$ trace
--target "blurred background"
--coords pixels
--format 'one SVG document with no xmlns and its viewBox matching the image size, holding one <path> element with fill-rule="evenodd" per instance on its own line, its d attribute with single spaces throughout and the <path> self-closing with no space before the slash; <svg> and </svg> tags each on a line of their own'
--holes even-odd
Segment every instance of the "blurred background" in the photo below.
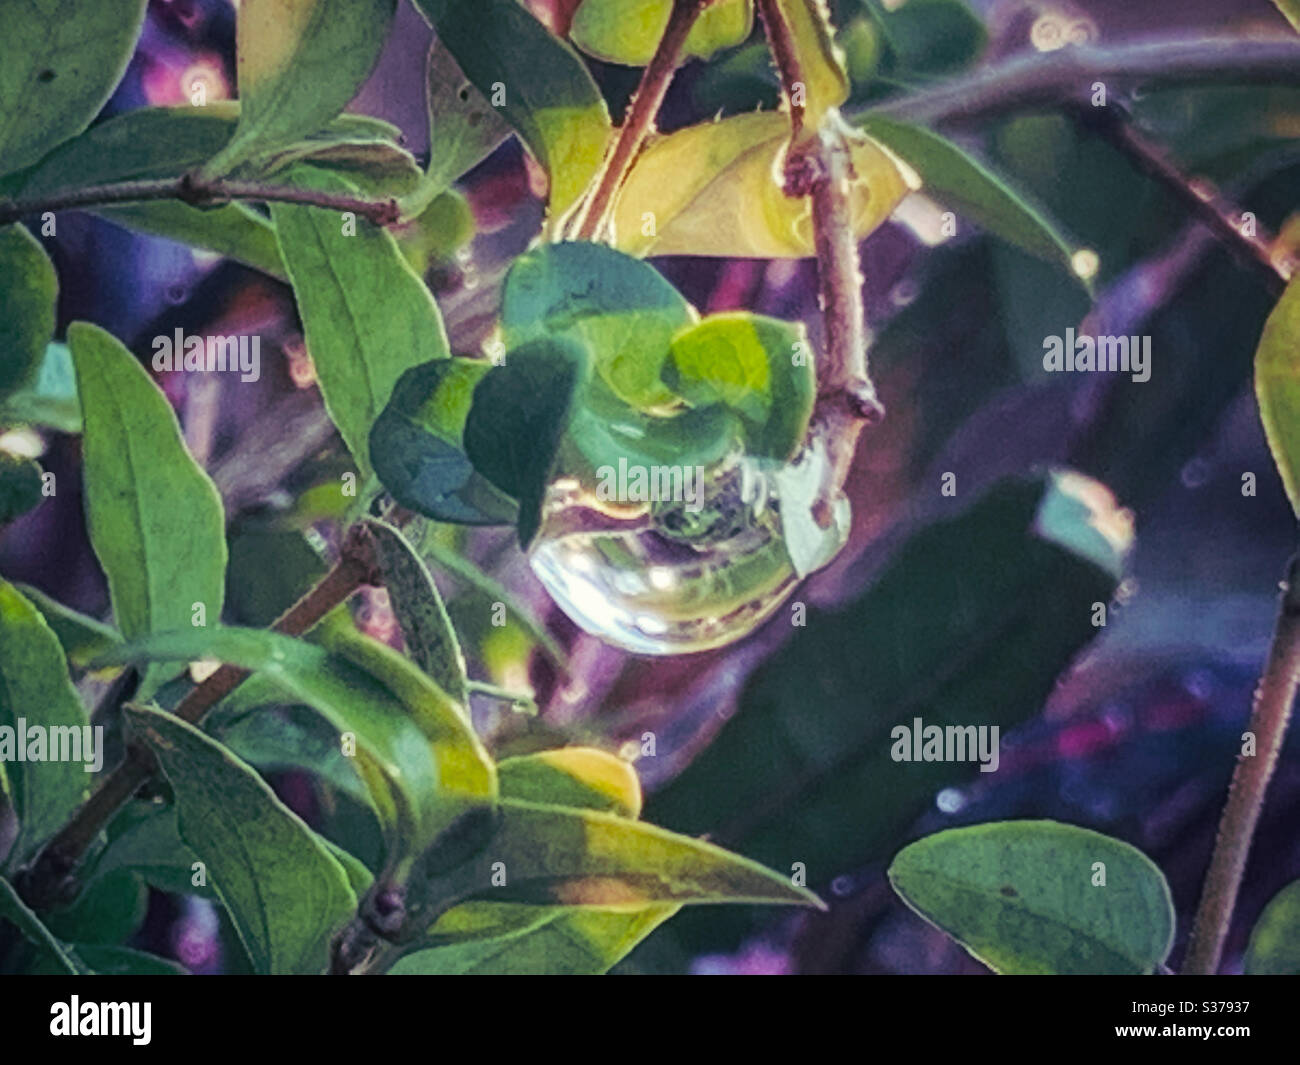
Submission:
<svg viewBox="0 0 1300 1065">
<path fill-rule="evenodd" d="M 421 529 L 422 546 L 443 588 L 477 677 L 535 696 L 536 717 L 485 701 L 475 720 L 499 755 L 572 738 L 634 757 L 649 792 L 646 819 L 710 837 L 781 870 L 801 861 L 832 908 L 822 915 L 707 907 L 671 920 L 619 967 L 629 971 L 789 973 L 981 973 L 987 970 L 901 905 L 882 873 L 902 844 L 944 827 L 1008 818 L 1053 818 L 1115 835 L 1146 851 L 1169 878 L 1180 920 L 1171 966 L 1177 968 L 1273 621 L 1278 578 L 1294 545 L 1294 521 L 1266 447 L 1251 386 L 1251 358 L 1272 299 L 1263 285 L 1122 156 L 1053 110 L 996 117 L 949 131 L 1097 256 L 1094 304 L 1067 275 L 966 225 L 942 240 L 920 198 L 863 244 L 872 365 L 889 417 L 864 435 L 850 483 L 854 530 L 844 554 L 795 593 L 809 611 L 804 627 L 783 610 L 751 638 L 725 650 L 669 659 L 635 659 L 582 634 L 547 600 L 508 530 Z M 345 452 L 322 410 L 289 287 L 243 266 L 80 213 L 65 213 L 47 247 L 60 273 L 59 323 L 89 319 L 121 337 L 145 361 L 158 334 L 261 334 L 262 381 L 235 388 L 217 375 L 166 375 L 160 382 L 227 503 L 231 557 L 226 622 L 264 626 L 307 585 L 338 537 Z M 832 1 L 861 108 L 1033 52 L 1212 34 L 1245 38 L 1291 32 L 1268 0 L 907 0 Z M 1150 139 L 1284 238 L 1300 184 L 1300 89 L 1223 85 L 1137 90 L 1122 100 Z M 478 354 L 491 329 L 502 271 L 539 233 L 543 177 L 511 140 L 465 178 L 440 227 L 398 231 L 404 248 L 437 295 L 456 354 Z M 59 495 L 0 531 L 0 571 L 90 615 L 105 616 L 108 593 L 84 532 L 77 435 L 12 430 L 3 447 L 36 455 L 59 477 Z M 1097 579 L 1041 556 L 1028 536 L 1033 497 L 989 490 L 999 479 L 1070 467 L 1103 483 L 1136 531 L 1135 549 L 1102 628 L 1078 632 Z M 154 0 L 130 71 L 105 113 L 186 103 L 197 80 L 211 101 L 234 96 L 234 11 L 228 0 Z M 135 944 L 204 972 L 238 971 L 245 962 L 212 903 L 128 883 L 63 915 L 108 938 L 133 921 Z M 653 261 L 702 310 L 750 309 L 818 326 L 813 263 L 683 258 Z M 347 780 L 295 769 L 292 746 L 330 745 L 286 707 L 277 738 L 234 736 L 294 810 L 364 859 L 376 832 Z M 1292 733 L 1259 827 L 1224 965 L 1237 971 L 1249 929 L 1271 895 L 1300 874 L 1300 743 Z M 669 93 L 662 130 L 777 103 L 778 85 L 759 36 L 708 63 L 685 66 Z M 405 4 L 378 68 L 350 108 L 398 124 L 410 152 L 428 159 L 424 64 L 433 34 Z M 892 763 L 887 735 L 895 723 L 949 720 L 1004 726 L 1001 767 Z M 1098 334 L 1152 336 L 1152 380 L 1042 372 L 1042 338 L 1086 325 Z M 355 599 L 358 622 L 377 637 L 401 642 L 382 590 Z M 616 118 L 635 86 L 638 71 L 591 62 Z M 563 29 L 578 0 L 528 0 L 537 15 Z M 509 604 L 506 626 L 488 621 L 496 601 Z M 957 495 L 939 492 L 946 472 L 956 473 Z"/>
</svg>

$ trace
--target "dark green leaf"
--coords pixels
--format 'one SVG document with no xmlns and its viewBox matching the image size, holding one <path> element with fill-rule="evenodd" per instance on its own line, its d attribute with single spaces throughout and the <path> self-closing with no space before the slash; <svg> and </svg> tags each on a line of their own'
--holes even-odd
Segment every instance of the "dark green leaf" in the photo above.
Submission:
<svg viewBox="0 0 1300 1065">
<path fill-rule="evenodd" d="M 288 280 L 273 226 L 264 216 L 242 204 L 234 203 L 212 209 L 198 209 L 183 203 L 162 201 L 153 203 L 95 209 L 95 214 L 133 230 L 210 251 L 245 264 L 279 280 Z"/>
<path fill-rule="evenodd" d="M 550 176 L 550 209 L 553 220 L 562 217 L 576 201 L 600 167 L 610 133 L 610 119 L 601 93 L 578 55 L 567 44 L 552 36 L 517 0 L 478 0 L 474 4 L 455 0 L 416 0 L 416 5 L 434 25 L 440 41 L 447 47 L 468 79 L 493 106 L 497 106 Z"/>
<path fill-rule="evenodd" d="M 1046 261 L 1062 266 L 1073 280 L 1088 289 L 1088 281 L 1075 270 L 1072 260 L 1078 249 L 1069 243 L 1050 219 L 975 158 L 941 136 L 923 128 L 869 113 L 858 123 L 863 130 L 897 154 L 920 174 L 924 192 L 989 232 Z"/>
<path fill-rule="evenodd" d="M 137 874 L 147 883 L 163 891 L 181 895 L 195 895 L 207 898 L 215 898 L 212 882 L 195 867 L 196 855 L 181 838 L 177 822 L 177 812 L 175 806 L 132 804 L 113 824 L 114 834 L 97 857 L 86 878 L 85 892 L 92 890 L 100 881 L 118 876 L 124 871 Z"/>
<path fill-rule="evenodd" d="M 396 383 L 389 402 L 375 422 L 370 437 L 370 458 L 379 480 L 400 505 L 436 520 L 468 524 L 511 524 L 517 519 L 516 505 L 475 470 L 464 450 L 463 431 L 477 385 L 493 366 L 485 361 L 456 358 L 435 360 L 406 371 Z"/>
<path fill-rule="evenodd" d="M 590 368 L 582 352 L 571 341 L 540 339 L 510 353 L 507 364 L 493 368 L 475 388 L 473 402 L 464 426 L 464 450 L 478 472 L 519 502 L 518 532 L 521 546 L 527 548 L 540 525 L 542 500 L 551 475 L 560 441 L 568 424 L 576 393 Z"/>
<path fill-rule="evenodd" d="M 144 20 L 146 0 L 106 0 L 90 5 L 70 0 L 30 0 L 5 5 L 4 35 L 0 40 L 0 175 L 30 165 L 55 146 L 85 129 L 108 99 L 127 66 Z"/>
<path fill-rule="evenodd" d="M 1165 960 L 1172 944 L 1175 916 L 1167 882 L 1150 859 L 1126 843 L 1089 830 L 1050 821 L 1011 821 L 948 830 L 912 843 L 896 856 L 888 871 L 891 884 L 908 905 L 996 971 L 1005 974 L 1150 974 Z"/>
<path fill-rule="evenodd" d="M 53 265 L 40 243 L 21 225 L 0 226 L 0 353 L 0 400 L 32 381 L 53 333 L 55 322 L 55 304 L 58 288 Z"/>
<path fill-rule="evenodd" d="M 988 33 L 979 17 L 964 0 L 911 0 L 901 5 L 888 5 L 888 10 L 877 0 L 866 0 L 886 46 L 886 56 L 882 64 L 884 71 L 895 79 L 915 79 L 919 75 L 934 75 L 955 71 L 975 61 L 985 48 Z"/>
<path fill-rule="evenodd" d="M 426 565 L 403 535 L 395 527 L 372 519 L 365 524 L 371 535 L 393 611 L 400 625 L 407 654 L 453 699 L 462 706 L 468 719 L 467 673 L 465 659 L 440 594 Z"/>
<path fill-rule="evenodd" d="M 180 834 L 208 868 L 212 881 L 259 973 L 318 973 L 326 968 L 329 939 L 354 913 L 357 901 L 343 868 L 316 835 L 282 803 L 253 770 L 196 729 L 158 710 L 130 706 L 125 712 L 134 732 L 152 749 L 176 796 Z"/>
<path fill-rule="evenodd" d="M 0 580 L 0 758 L 19 821 L 19 831 L 5 865 L 15 869 L 35 847 L 56 831 L 82 802 L 92 781 L 92 759 L 104 757 L 96 736 L 88 751 L 85 742 L 92 739 L 85 711 L 68 675 L 63 652 L 55 635 L 35 607 L 6 582 Z M 25 738 L 25 760 L 18 760 L 16 747 Z"/>
<path fill-rule="evenodd" d="M 368 442 L 371 427 L 387 403 L 399 376 L 411 367 L 449 355 L 440 314 L 429 291 L 403 257 L 392 237 L 385 231 L 357 218 L 348 223 L 336 212 L 310 207 L 276 204 L 272 214 L 304 326 L 306 340 L 329 413 L 362 471 L 369 471 Z M 339 176 L 296 170 L 303 185 L 344 195 L 355 190 Z"/>
<path fill-rule="evenodd" d="M 42 500 L 42 471 L 36 461 L 0 450 L 0 527 L 36 507 Z"/>
<path fill-rule="evenodd" d="M 221 614 L 227 553 L 222 504 L 215 486 L 186 450 L 175 415 L 165 397 L 128 350 L 101 328 L 77 321 L 69 328 L 68 339 L 76 367 L 84 420 L 84 472 L 87 518 L 91 541 L 107 577 L 117 626 L 126 638 L 194 625 L 195 607 L 202 605 L 207 623 L 216 624 Z M 147 673 L 138 696 L 145 699 L 170 667 L 163 663 Z"/>
<path fill-rule="evenodd" d="M 86 971 L 74 954 L 47 929 L 36 914 L 23 902 L 7 879 L 0 878 L 0 920 L 7 920 L 15 926 L 29 942 L 36 946 L 42 957 L 57 973 L 78 975 Z"/>
</svg>

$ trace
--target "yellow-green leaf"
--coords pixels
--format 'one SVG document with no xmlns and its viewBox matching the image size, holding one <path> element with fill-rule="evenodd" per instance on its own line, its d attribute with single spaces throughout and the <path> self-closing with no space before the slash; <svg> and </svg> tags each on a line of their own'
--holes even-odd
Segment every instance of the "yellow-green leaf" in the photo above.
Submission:
<svg viewBox="0 0 1300 1065">
<path fill-rule="evenodd" d="M 850 87 L 845 69 L 843 52 L 834 44 L 829 13 L 824 0 L 776 0 L 776 5 L 787 23 L 799 66 L 803 95 L 803 125 L 810 132 L 819 128 L 829 111 L 840 106 L 848 99 Z"/>
<path fill-rule="evenodd" d="M 319 130 L 344 109 L 376 63 L 396 7 L 396 0 L 242 0 L 239 6 L 236 36 L 238 86 L 241 108 L 238 128 L 227 146 L 203 168 L 212 175 L 225 173 L 266 150 L 279 148 Z"/>
<path fill-rule="evenodd" d="M 571 747 L 504 759 L 498 766 L 501 794 L 507 798 L 600 810 L 635 819 L 640 813 L 642 798 L 640 783 L 635 769 L 623 759 L 597 748 Z"/>
<path fill-rule="evenodd" d="M 667 26 L 674 0 L 584 0 L 575 15 L 570 32 L 573 42 L 585 52 L 607 62 L 643 67 L 650 62 Z M 691 29 L 683 48 L 683 58 L 707 58 L 722 49 L 741 43 L 749 36 L 753 23 L 753 0 L 718 0 L 702 12 Z"/>
<path fill-rule="evenodd" d="M 633 167 L 617 201 L 614 218 L 615 246 L 634 255 L 667 254 L 765 258 L 802 258 L 814 255 L 810 201 L 786 196 L 780 184 L 779 164 L 789 140 L 789 119 L 781 113 L 765 112 L 737 116 L 680 130 L 652 142 Z M 854 176 L 851 194 L 855 234 L 862 239 L 880 226 L 919 180 L 884 147 L 866 136 L 851 139 Z"/>
<path fill-rule="evenodd" d="M 1255 386 L 1265 433 L 1293 510 L 1300 516 L 1300 279 L 1294 279 L 1288 286 L 1266 323 L 1255 355 Z"/>
</svg>

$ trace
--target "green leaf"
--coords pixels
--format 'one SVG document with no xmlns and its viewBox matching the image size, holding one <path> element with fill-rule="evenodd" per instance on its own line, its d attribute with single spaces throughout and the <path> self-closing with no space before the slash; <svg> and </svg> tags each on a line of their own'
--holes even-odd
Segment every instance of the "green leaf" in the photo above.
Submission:
<svg viewBox="0 0 1300 1065">
<path fill-rule="evenodd" d="M 810 343 L 802 324 L 741 312 L 711 316 L 678 334 L 672 341 L 671 356 L 664 368 L 664 380 L 675 392 L 697 407 L 719 402 L 736 411 L 744 424 L 749 454 L 783 460 L 791 457 L 804 442 L 816 394 L 816 380 Z"/>
<path fill-rule="evenodd" d="M 435 190 L 444 190 L 485 159 L 510 135 L 510 127 L 497 109 L 492 107 L 484 96 L 463 74 L 452 55 L 441 41 L 435 41 L 429 52 L 427 68 L 427 103 L 429 118 L 430 161 L 426 173 Z"/>
<path fill-rule="evenodd" d="M 19 833 L 8 854 L 7 867 L 14 868 L 60 827 L 83 801 L 92 779 L 83 741 L 90 739 L 87 715 L 71 682 L 58 639 L 34 606 L 9 583 L 0 581 L 0 736 L 0 763 L 4 764 L 19 825 Z M 17 744 L 25 738 L 25 760 L 17 760 Z M 97 737 L 92 752 L 102 759 Z M 42 730 L 33 736 L 26 731 L 35 726 Z M 40 758 L 33 757 L 38 736 Z M 55 757 L 54 744 L 58 744 L 60 757 Z"/>
<path fill-rule="evenodd" d="M 1300 516 L 1300 282 L 1294 281 L 1289 284 L 1265 324 L 1255 356 L 1255 389 L 1266 437 L 1293 510 Z"/>
<path fill-rule="evenodd" d="M 76 390 L 75 373 L 70 353 L 65 344 L 51 343 L 46 347 L 33 378 L 0 401 L 0 423 L 17 423 L 41 425 L 68 433 L 80 433 L 82 429 L 81 409 Z"/>
<path fill-rule="evenodd" d="M 640 783 L 634 768 L 623 759 L 596 748 L 570 747 L 504 759 L 497 766 L 502 797 L 530 802 L 583 808 L 606 812 L 634 819 L 638 817 L 642 802 Z"/>
<path fill-rule="evenodd" d="M 1274 0 L 1275 4 L 1281 13 L 1291 25 L 1295 29 L 1300 33 L 1300 0 Z"/>
<path fill-rule="evenodd" d="M 672 336 L 698 320 L 695 310 L 655 268 L 601 244 L 576 242 L 544 245 L 516 259 L 504 281 L 501 308 L 503 338 L 508 350 L 548 337 L 565 337 L 586 347 L 601 378 L 620 399 L 634 407 L 645 409 L 675 404 L 676 398 L 659 380 Z"/>
<path fill-rule="evenodd" d="M 211 177 L 223 174 L 260 154 L 285 146 L 317 131 L 344 110 L 374 66 L 384 44 L 397 0 L 243 0 L 238 11 L 236 46 L 241 111 L 238 128 L 227 146 L 203 168 Z"/>
<path fill-rule="evenodd" d="M 201 209 L 177 202 L 161 201 L 153 203 L 95 209 L 94 214 L 132 230 L 210 251 L 245 264 L 279 280 L 288 281 L 288 276 L 280 252 L 274 228 L 264 216 L 243 204 L 234 203 L 215 208 Z"/>
<path fill-rule="evenodd" d="M 32 586 L 17 583 L 16 588 L 40 613 L 57 638 L 70 664 L 75 668 L 84 669 L 90 661 L 122 641 L 120 634 L 113 627 L 63 605 Z"/>
<path fill-rule="evenodd" d="M 479 473 L 519 502 L 518 532 L 520 545 L 526 549 L 541 524 L 541 507 L 559 446 L 573 408 L 574 397 L 589 370 L 582 352 L 572 342 L 556 339 L 536 340 L 509 354 L 506 364 L 492 369 L 475 388 L 473 403 L 465 422 L 463 437 L 466 453 Z"/>
<path fill-rule="evenodd" d="M 368 520 L 365 525 L 371 536 L 394 614 L 399 622 L 407 654 L 454 700 L 461 705 L 468 721 L 467 671 L 463 653 L 438 589 L 427 566 L 404 536 L 393 526 L 377 520 Z"/>
<path fill-rule="evenodd" d="M 227 552 L 222 504 L 215 486 L 186 450 L 174 412 L 165 397 L 122 343 L 97 326 L 76 321 L 67 330 L 84 414 L 83 463 L 87 518 L 91 542 L 106 575 L 117 626 L 127 639 L 192 625 L 195 605 L 203 604 L 207 620 L 214 623 L 221 617 Z M 146 698 L 171 668 L 163 662 L 147 673 L 137 697 Z"/>
<path fill-rule="evenodd" d="M 0 527 L 37 507 L 42 499 L 42 468 L 33 460 L 4 451 L 0 451 Z"/>
<path fill-rule="evenodd" d="M 129 976 L 189 975 L 179 963 L 145 952 L 122 946 L 111 946 L 76 943 L 70 948 L 82 962 L 95 974 Z"/>
<path fill-rule="evenodd" d="M 50 932 L 31 909 L 24 903 L 7 879 L 0 878 L 0 918 L 13 924 L 27 940 L 37 947 L 45 961 L 59 974 L 83 974 L 86 970 L 73 953 Z"/>
<path fill-rule="evenodd" d="M 205 720 L 205 730 L 239 757 L 262 772 L 292 768 L 311 773 L 334 788 L 364 804 L 368 801 L 368 793 L 352 759 L 341 752 L 338 730 L 316 711 L 306 706 L 263 705 L 242 713 L 228 715 L 214 709 Z M 283 698 L 277 689 L 273 689 L 272 695 Z"/>
<path fill-rule="evenodd" d="M 146 916 L 147 892 L 141 878 L 132 871 L 120 870 L 114 874 L 96 878 L 93 883 L 87 883 L 70 905 L 44 914 L 44 919 L 51 932 L 66 943 L 111 944 L 126 941 L 137 931 Z"/>
<path fill-rule="evenodd" d="M 206 898 L 216 898 L 210 879 L 196 884 L 195 854 L 181 838 L 175 806 L 161 807 L 140 803 L 132 805 L 112 823 L 114 834 L 98 855 L 86 878 L 83 892 L 88 892 L 101 882 L 128 872 L 137 874 L 148 884 L 162 891 L 180 895 L 195 895 Z"/>
<path fill-rule="evenodd" d="M 89 6 L 72 0 L 30 0 L 5 6 L 5 32 L 0 47 L 0 175 L 30 165 L 55 146 L 85 129 L 103 106 L 126 69 L 145 18 L 146 0 L 105 0 Z"/>
<path fill-rule="evenodd" d="M 1108 602 L 1118 583 L 1115 573 L 1129 546 L 1118 511 L 1101 485 L 1073 474 L 1056 478 L 1009 481 L 996 486 L 961 514 L 921 529 L 906 540 L 866 591 L 834 613 L 809 609 L 805 626 L 750 677 L 741 694 L 738 711 L 680 776 L 650 796 L 646 816 L 682 832 L 701 833 L 779 868 L 804 861 L 810 883 L 823 884 L 850 867 L 881 858 L 942 787 L 958 785 L 977 771 L 973 763 L 895 761 L 891 756 L 891 729 L 920 717 L 926 725 L 1012 727 L 1037 713 L 1070 659 L 1097 634 L 1091 622 L 1094 602 Z M 1073 547 L 1077 539 L 1058 519 L 1039 521 L 1061 494 L 1089 504 L 1073 511 L 1073 521 L 1110 534 L 1110 559 L 1104 567 Z M 809 715 L 809 692 L 816 692 L 817 714 Z"/>
<path fill-rule="evenodd" d="M 688 904 L 746 902 L 821 906 L 815 894 L 793 885 L 790 878 L 713 845 L 615 814 L 502 799 L 496 833 L 478 854 L 440 877 L 430 877 L 426 895 L 430 904 L 479 899 L 501 902 L 606 908 L 672 903 Z"/>
<path fill-rule="evenodd" d="M 389 233 L 358 218 L 349 225 L 336 212 L 310 207 L 275 204 L 272 215 L 303 323 L 306 341 L 328 411 L 362 472 L 369 472 L 368 444 L 370 431 L 403 372 L 422 363 L 449 356 L 441 317 L 429 290 L 409 266 Z M 345 195 L 353 190 L 341 177 L 295 170 L 305 186 Z"/>
<path fill-rule="evenodd" d="M 493 367 L 486 361 L 457 358 L 434 360 L 406 371 L 396 383 L 389 401 L 372 427 L 369 443 L 371 464 L 383 485 L 400 505 L 439 521 L 478 525 L 513 524 L 518 513 L 514 502 L 475 470 L 464 450 L 463 433 L 476 386 Z"/>
<path fill-rule="evenodd" d="M 258 973 L 319 973 L 327 966 L 329 939 L 355 912 L 357 901 L 344 870 L 322 842 L 251 769 L 198 730 L 161 711 L 144 707 L 128 707 L 125 712 L 133 731 L 152 749 L 175 794 L 181 835 L 202 861 Z"/>
<path fill-rule="evenodd" d="M 675 905 L 646 907 L 631 913 L 608 913 L 593 909 L 560 912 L 516 933 L 467 941 L 432 949 L 415 951 L 399 959 L 388 972 L 394 975 L 602 975 L 677 910 Z"/>
<path fill-rule="evenodd" d="M 1071 260 L 1079 249 L 1066 240 L 1051 220 L 976 159 L 951 142 L 927 129 L 869 113 L 857 123 L 865 132 L 894 152 L 920 174 L 926 194 L 965 217 L 980 227 L 1043 260 L 1061 266 L 1075 282 L 1088 289 L 1088 281 L 1077 273 Z"/>
<path fill-rule="evenodd" d="M 806 258 L 815 255 L 809 202 L 786 196 L 780 184 L 778 163 L 791 137 L 788 116 L 775 112 L 758 112 L 695 125 L 653 140 L 634 163 L 616 202 L 613 225 L 615 247 L 634 255 L 703 255 L 748 258 Z M 883 224 L 916 181 L 889 152 L 865 136 L 851 143 L 854 176 L 850 196 L 855 233 L 861 240 Z"/>
<path fill-rule="evenodd" d="M 672 0 L 583 0 L 573 19 L 570 35 L 575 44 L 585 52 L 607 62 L 644 67 L 650 62 L 667 26 L 672 7 Z M 695 57 L 706 59 L 718 51 L 744 42 L 753 28 L 753 0 L 720 0 L 705 9 L 696 21 L 683 45 L 683 59 Z"/>
<path fill-rule="evenodd" d="M 963 0 L 913 0 L 885 11 L 878 0 L 866 0 L 875 27 L 883 40 L 886 54 L 879 65 L 891 83 L 915 83 L 927 77 L 950 73 L 970 65 L 978 59 L 987 44 L 988 32 L 978 14 Z"/>
<path fill-rule="evenodd" d="M 343 631 L 320 633 L 321 647 L 266 631 L 228 628 L 203 631 L 182 631 L 144 639 L 106 656 L 104 662 L 209 657 L 263 674 L 296 701 L 309 705 L 342 732 L 355 736 L 357 766 L 390 842 L 390 861 L 398 864 L 424 849 L 463 814 L 491 802 L 496 792 L 495 771 L 456 703 L 413 664 L 386 646 L 356 635 L 349 639 Z"/>
<path fill-rule="evenodd" d="M 892 886 L 912 909 L 958 941 L 976 958 L 1003 974 L 1150 974 L 1165 960 L 1172 945 L 1175 915 L 1168 885 L 1157 867 L 1133 846 L 1096 832 L 1051 821 L 1011 821 L 947 830 L 910 844 L 894 858 L 888 873 Z"/>
<path fill-rule="evenodd" d="M 417 8 L 428 18 L 470 82 L 502 113 L 550 177 L 549 207 L 552 219 L 559 219 L 573 206 L 601 165 L 611 130 L 608 111 L 600 92 L 582 60 L 570 46 L 551 35 L 517 0 L 415 0 Z"/>
<path fill-rule="evenodd" d="M 0 226 L 0 350 L 4 357 L 0 361 L 0 401 L 26 384 L 34 377 L 52 336 L 55 324 L 55 304 L 58 287 L 53 265 L 40 243 L 22 225 Z"/>
<path fill-rule="evenodd" d="M 1269 902 L 1259 917 L 1251 933 L 1243 964 L 1244 972 L 1249 975 L 1300 974 L 1300 881 L 1294 881 L 1278 892 Z"/>
</svg>

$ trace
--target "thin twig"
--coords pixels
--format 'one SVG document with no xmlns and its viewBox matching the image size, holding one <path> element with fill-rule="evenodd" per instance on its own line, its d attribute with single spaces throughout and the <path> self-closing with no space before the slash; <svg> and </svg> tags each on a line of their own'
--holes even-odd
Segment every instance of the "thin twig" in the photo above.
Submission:
<svg viewBox="0 0 1300 1065">
<path fill-rule="evenodd" d="M 1300 678 L 1300 554 L 1289 561 L 1268 659 L 1256 694 L 1248 728 L 1255 738 L 1255 754 L 1241 753 L 1235 767 L 1183 967 L 1184 975 L 1211 975 L 1217 971 L 1264 798 L 1280 752 Z"/>
<path fill-rule="evenodd" d="M 1004 62 L 851 114 L 873 113 L 933 126 L 970 126 L 1018 112 L 1054 109 L 1062 105 L 1089 101 L 1095 82 L 1103 82 L 1110 97 L 1139 86 L 1146 88 L 1199 84 L 1300 84 L 1300 41 L 1290 37 L 1247 39 L 1238 38 L 1166 37 L 1109 48 L 1075 46 Z"/>
<path fill-rule="evenodd" d="M 1293 271 L 1292 264 L 1274 251 L 1273 244 L 1257 221 L 1252 227 L 1245 226 L 1242 214 L 1207 182 L 1189 178 L 1134 126 L 1122 109 L 1113 104 L 1099 107 L 1082 104 L 1069 107 L 1068 112 L 1081 127 L 1097 134 L 1123 154 L 1144 174 L 1162 185 L 1191 216 L 1206 226 L 1217 239 L 1258 274 L 1275 297 L 1280 297 Z"/>
<path fill-rule="evenodd" d="M 655 120 L 681 58 L 684 45 L 698 17 L 715 0 L 674 0 L 670 16 L 665 31 L 629 105 L 617 138 L 596 180 L 596 185 L 575 216 L 571 229 L 572 238 L 576 240 L 598 240 L 605 228 L 615 199 L 643 144 L 654 128 Z"/>
<path fill-rule="evenodd" d="M 119 808 L 152 776 L 156 767 L 150 751 L 140 744 L 130 743 L 123 761 L 114 769 L 64 827 L 44 847 L 20 875 L 15 885 L 27 903 L 35 909 L 47 909 L 63 901 L 76 884 L 71 878 L 86 851 Z M 355 528 L 346 539 L 340 559 L 323 578 L 273 624 L 274 631 L 293 636 L 302 635 L 363 585 L 380 581 L 367 537 Z M 246 671 L 224 664 L 179 701 L 172 714 L 191 724 L 198 724 L 210 708 L 234 690 L 249 675 Z"/>
<path fill-rule="evenodd" d="M 383 227 L 399 222 L 401 211 L 395 199 L 373 200 L 303 188 L 229 179 L 204 180 L 191 173 L 177 178 L 128 181 L 86 187 L 22 199 L 0 200 L 0 225 L 52 211 L 81 209 L 164 200 L 176 200 L 196 207 L 217 206 L 235 200 L 290 203 L 353 213 Z"/>
</svg>

